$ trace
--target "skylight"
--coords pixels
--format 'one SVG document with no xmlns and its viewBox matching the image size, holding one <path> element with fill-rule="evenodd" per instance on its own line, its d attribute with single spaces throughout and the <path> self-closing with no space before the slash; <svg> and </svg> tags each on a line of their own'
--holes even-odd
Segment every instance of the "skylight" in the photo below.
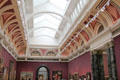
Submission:
<svg viewBox="0 0 120 80">
<path fill-rule="evenodd" d="M 36 37 L 36 35 L 39 39 L 39 37 L 44 36 L 48 36 L 53 38 L 54 39 L 59 27 L 62 20 L 63 20 L 65 11 L 68 4 L 68 1 L 66 0 L 34 0 L 33 2 L 34 8 L 32 9 L 34 9 L 33 24 L 33 37 L 37 38 Z"/>
<path fill-rule="evenodd" d="M 64 10 L 66 6 L 67 2 L 67 0 L 51 0 L 49 1 L 57 7 Z"/>
<path fill-rule="evenodd" d="M 37 37 L 42 36 L 47 36 L 55 38 L 54 37 L 54 36 L 56 32 L 56 31 L 53 30 L 48 28 L 41 28 L 36 30 L 35 29 L 34 34 L 37 34 L 33 36 Z"/>
<path fill-rule="evenodd" d="M 45 26 L 50 27 L 57 30 L 61 21 L 60 22 L 61 18 L 60 20 L 55 18 L 55 17 L 52 16 L 48 14 L 43 14 L 43 15 L 35 18 L 34 21 L 34 25 L 35 29 L 37 27 L 47 27 Z"/>
</svg>

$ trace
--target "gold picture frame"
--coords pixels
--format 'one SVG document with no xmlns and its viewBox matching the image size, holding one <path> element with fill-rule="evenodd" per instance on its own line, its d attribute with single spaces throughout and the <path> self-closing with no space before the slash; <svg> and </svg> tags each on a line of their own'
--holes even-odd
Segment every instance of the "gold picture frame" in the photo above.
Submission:
<svg viewBox="0 0 120 80">
<path fill-rule="evenodd" d="M 33 72 L 21 72 L 20 80 L 33 80 Z"/>
<path fill-rule="evenodd" d="M 14 78 L 16 75 L 14 73 L 15 69 L 14 62 L 12 61 L 10 61 L 9 66 L 9 77 L 8 75 L 9 80 L 14 80 Z"/>
</svg>

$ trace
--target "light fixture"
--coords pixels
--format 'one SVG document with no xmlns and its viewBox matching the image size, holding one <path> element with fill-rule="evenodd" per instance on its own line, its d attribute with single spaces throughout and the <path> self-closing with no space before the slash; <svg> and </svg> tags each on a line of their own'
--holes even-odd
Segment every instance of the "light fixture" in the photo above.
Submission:
<svg viewBox="0 0 120 80">
<path fill-rule="evenodd" d="M 109 6 L 110 2 L 110 0 L 108 0 L 106 3 L 95 15 L 85 26 L 88 27 L 91 22 L 92 22 L 99 16 L 100 12 L 103 12 L 104 11 L 106 6 Z"/>
</svg>

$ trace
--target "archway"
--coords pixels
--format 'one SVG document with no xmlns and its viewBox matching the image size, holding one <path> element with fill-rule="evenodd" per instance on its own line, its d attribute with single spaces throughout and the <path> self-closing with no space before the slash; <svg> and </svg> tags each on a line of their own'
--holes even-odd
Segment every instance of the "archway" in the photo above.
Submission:
<svg viewBox="0 0 120 80">
<path fill-rule="evenodd" d="M 36 74 L 36 80 L 49 80 L 49 69 L 45 66 L 41 66 L 37 69 Z"/>
</svg>

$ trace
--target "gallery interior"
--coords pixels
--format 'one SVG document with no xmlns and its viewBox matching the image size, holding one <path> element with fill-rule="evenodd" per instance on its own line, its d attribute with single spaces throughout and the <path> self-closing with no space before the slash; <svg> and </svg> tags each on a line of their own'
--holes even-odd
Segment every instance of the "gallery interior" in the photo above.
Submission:
<svg viewBox="0 0 120 80">
<path fill-rule="evenodd" d="M 0 0 L 0 80 L 120 80 L 120 0 Z"/>
</svg>

